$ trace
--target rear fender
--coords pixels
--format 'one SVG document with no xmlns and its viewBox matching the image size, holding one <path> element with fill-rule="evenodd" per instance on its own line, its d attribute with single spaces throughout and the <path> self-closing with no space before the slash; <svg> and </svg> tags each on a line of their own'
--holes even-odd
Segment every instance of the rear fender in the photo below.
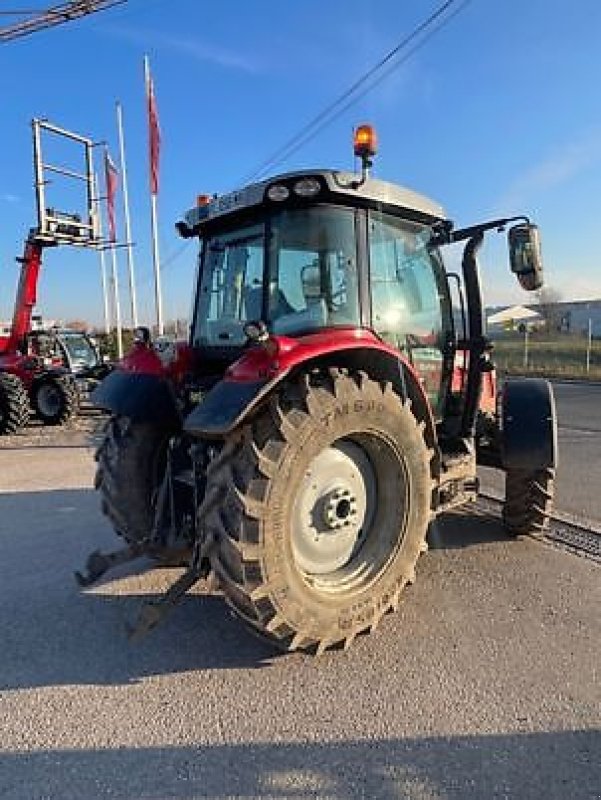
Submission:
<svg viewBox="0 0 601 800">
<path fill-rule="evenodd" d="M 517 469 L 531 471 L 557 466 L 557 421 L 554 396 L 550 382 L 540 379 L 515 379 L 506 379 L 501 394 L 501 429 L 502 461 L 504 470 Z"/>
<path fill-rule="evenodd" d="M 174 392 L 169 381 L 159 375 L 133 372 L 117 369 L 110 373 L 90 395 L 90 401 L 96 406 L 117 415 L 129 417 L 133 421 L 151 423 L 171 428 L 181 427 L 181 417 Z"/>
<path fill-rule="evenodd" d="M 302 358 L 271 376 L 260 377 L 255 374 L 255 380 L 237 381 L 226 378 L 213 387 L 184 421 L 184 430 L 194 436 L 213 438 L 222 438 L 248 422 L 257 410 L 261 408 L 286 380 L 293 380 L 297 374 L 316 368 L 338 367 L 364 372 L 377 382 L 391 382 L 395 390 L 402 398 L 410 400 L 413 413 L 422 425 L 427 446 L 434 450 L 433 471 L 436 476 L 440 471 L 440 461 L 434 421 L 430 405 L 412 365 L 395 351 L 386 347 L 361 345 L 344 348 L 314 357 Z"/>
</svg>

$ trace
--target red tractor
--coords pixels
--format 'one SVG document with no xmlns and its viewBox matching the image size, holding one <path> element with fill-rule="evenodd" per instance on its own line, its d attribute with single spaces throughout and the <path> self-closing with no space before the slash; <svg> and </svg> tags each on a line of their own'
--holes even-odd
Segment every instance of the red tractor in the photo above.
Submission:
<svg viewBox="0 0 601 800">
<path fill-rule="evenodd" d="M 490 387 L 494 376 L 485 324 L 476 255 L 485 233 L 514 223 L 508 235 L 511 267 L 525 290 L 541 286 L 542 268 L 537 228 L 524 217 L 492 220 L 457 230 L 438 204 L 412 191 L 368 176 L 374 149 L 371 131 L 361 127 L 355 150 L 364 162 L 361 176 L 333 170 L 310 170 L 277 176 L 192 209 L 177 227 L 182 236 L 200 238 L 199 270 L 190 340 L 176 348 L 169 364 L 159 358 L 143 328 L 131 355 L 99 385 L 91 400 L 112 414 L 98 454 L 97 486 L 105 513 L 129 546 L 110 555 L 92 554 L 79 583 L 88 585 L 114 564 L 143 555 L 189 567 L 161 600 L 145 607 L 133 633 L 145 633 L 198 579 L 213 573 L 229 605 L 249 627 L 285 650 L 349 646 L 358 633 L 375 628 L 385 613 L 397 607 L 404 587 L 415 580 L 416 565 L 434 516 L 477 498 L 479 462 L 506 472 L 505 524 L 511 535 L 535 533 L 545 528 L 551 508 L 556 459 L 556 422 L 551 387 L 543 380 L 506 380 L 496 403 L 480 408 L 483 386 Z M 465 324 L 455 330 L 449 284 L 442 255 L 447 244 L 465 241 L 462 268 Z"/>
</svg>

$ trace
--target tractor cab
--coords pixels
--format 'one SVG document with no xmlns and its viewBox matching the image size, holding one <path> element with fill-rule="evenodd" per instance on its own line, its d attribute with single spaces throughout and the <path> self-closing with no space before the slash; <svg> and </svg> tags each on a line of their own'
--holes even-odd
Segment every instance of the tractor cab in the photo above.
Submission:
<svg viewBox="0 0 601 800">
<path fill-rule="evenodd" d="M 286 174 L 190 211 L 179 229 L 186 235 L 199 235 L 201 243 L 198 286 L 191 337 L 192 347 L 208 356 L 235 361 L 248 341 L 247 326 L 260 320 L 271 335 L 299 338 L 318 333 L 334 336 L 343 331 L 371 330 L 381 340 L 404 355 L 419 370 L 432 405 L 439 411 L 452 366 L 453 319 L 448 285 L 439 248 L 431 245 L 432 226 L 445 219 L 442 208 L 416 193 L 383 181 L 366 178 L 359 187 L 355 174 L 326 170 Z"/>
</svg>

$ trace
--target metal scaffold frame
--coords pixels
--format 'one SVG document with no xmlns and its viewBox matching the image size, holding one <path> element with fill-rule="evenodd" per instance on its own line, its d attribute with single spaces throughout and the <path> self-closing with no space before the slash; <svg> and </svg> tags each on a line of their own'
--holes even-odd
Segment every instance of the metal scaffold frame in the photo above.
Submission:
<svg viewBox="0 0 601 800">
<path fill-rule="evenodd" d="M 101 244 L 98 222 L 99 218 L 98 199 L 95 189 L 93 151 L 94 143 L 89 139 L 40 119 L 32 119 L 34 163 L 35 189 L 38 220 L 37 236 L 39 240 L 55 243 L 65 243 L 93 247 Z M 46 206 L 46 187 L 50 182 L 46 173 L 58 174 L 69 179 L 83 182 L 85 186 L 85 199 L 86 205 L 85 214 L 59 212 Z M 80 172 L 73 169 L 44 162 L 42 154 L 42 140 L 43 132 L 70 140 L 80 145 L 83 149 L 84 172 Z"/>
</svg>

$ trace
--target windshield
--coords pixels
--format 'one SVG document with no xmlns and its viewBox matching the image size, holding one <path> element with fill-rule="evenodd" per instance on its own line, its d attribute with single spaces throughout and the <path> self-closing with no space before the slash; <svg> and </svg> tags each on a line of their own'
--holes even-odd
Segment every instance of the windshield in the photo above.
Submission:
<svg viewBox="0 0 601 800">
<path fill-rule="evenodd" d="M 197 307 L 193 338 L 195 346 L 244 344 L 243 326 L 247 321 L 263 319 L 275 334 L 296 335 L 329 327 L 359 325 L 359 310 L 356 254 L 355 215 L 352 209 L 328 207 L 313 207 L 304 209 L 284 210 L 268 218 L 262 223 L 211 236 L 205 241 L 200 292 Z"/>
<path fill-rule="evenodd" d="M 75 334 L 62 334 L 61 339 L 64 346 L 68 353 L 70 360 L 79 366 L 92 367 L 96 365 L 97 361 L 97 354 L 86 336 L 74 333 Z"/>
</svg>

